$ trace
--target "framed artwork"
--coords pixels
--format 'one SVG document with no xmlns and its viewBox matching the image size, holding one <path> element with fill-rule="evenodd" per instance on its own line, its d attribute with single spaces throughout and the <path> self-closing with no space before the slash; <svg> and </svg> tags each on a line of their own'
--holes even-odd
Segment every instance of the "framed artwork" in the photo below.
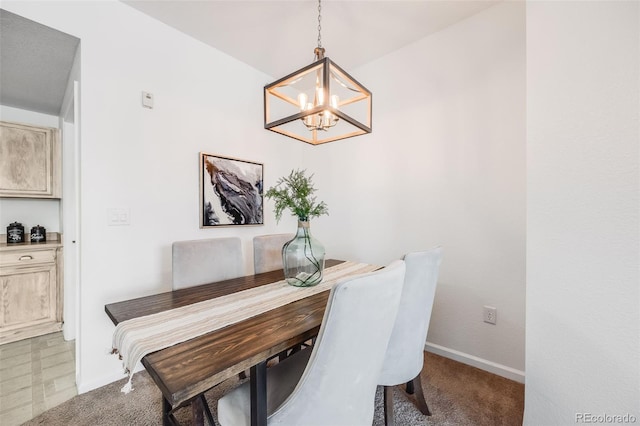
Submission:
<svg viewBox="0 0 640 426">
<path fill-rule="evenodd" d="M 263 164 L 244 160 L 229 158 L 201 152 L 200 157 L 200 228 L 230 225 L 263 225 Z"/>
</svg>

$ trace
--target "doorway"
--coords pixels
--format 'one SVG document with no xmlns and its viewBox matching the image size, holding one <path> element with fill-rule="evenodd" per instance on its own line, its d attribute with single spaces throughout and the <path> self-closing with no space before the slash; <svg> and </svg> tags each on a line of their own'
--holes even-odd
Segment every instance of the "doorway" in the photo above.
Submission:
<svg viewBox="0 0 640 426">
<path fill-rule="evenodd" d="M 26 222 L 47 221 L 47 231 L 62 243 L 63 270 L 61 283 L 63 320 L 62 331 L 1 345 L 0 352 L 3 392 L 11 387 L 12 400 L 23 405 L 11 407 L 6 403 L 0 405 L 0 418 L 11 423 L 12 415 L 24 416 L 30 414 L 30 418 L 13 419 L 21 423 L 77 394 L 79 355 L 79 301 L 80 275 L 79 248 L 80 194 L 79 190 L 80 150 L 80 39 L 0 8 L 0 73 L 2 77 L 0 88 L 0 120 L 18 122 L 32 125 L 59 128 L 62 153 L 62 194 L 60 199 L 36 199 L 0 198 L 0 208 L 18 219 L 24 217 Z M 33 381 L 37 377 L 50 381 L 53 386 Z M 28 390 L 45 389 L 43 396 Z M 15 393 L 24 392 L 24 398 L 15 398 Z M 17 365 L 11 367 L 4 361 L 9 359 Z M 1 215 L 3 222 L 10 219 Z"/>
</svg>

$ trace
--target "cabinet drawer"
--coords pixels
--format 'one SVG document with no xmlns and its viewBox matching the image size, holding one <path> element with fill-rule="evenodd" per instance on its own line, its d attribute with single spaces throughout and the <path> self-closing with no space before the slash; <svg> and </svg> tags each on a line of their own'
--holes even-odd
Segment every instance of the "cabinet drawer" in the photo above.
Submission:
<svg viewBox="0 0 640 426">
<path fill-rule="evenodd" d="M 52 250 L 38 250 L 32 251 L 28 250 L 24 250 L 5 252 L 0 252 L 0 266 L 26 266 L 35 264 L 50 263 L 55 263 L 55 250 L 51 249 Z"/>
</svg>

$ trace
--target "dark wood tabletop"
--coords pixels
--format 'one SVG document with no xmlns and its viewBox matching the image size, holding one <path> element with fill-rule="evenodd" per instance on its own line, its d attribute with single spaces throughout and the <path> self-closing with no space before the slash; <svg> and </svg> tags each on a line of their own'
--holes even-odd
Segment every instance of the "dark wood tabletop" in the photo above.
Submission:
<svg viewBox="0 0 640 426">
<path fill-rule="evenodd" d="M 161 391 L 166 401 L 174 408 L 188 403 L 199 395 L 225 380 L 291 347 L 304 342 L 317 335 L 328 299 L 329 290 L 310 297 L 291 303 L 256 316 L 145 356 L 142 363 Z M 115 325 L 129 319 L 164 311 L 283 280 L 283 270 L 278 270 L 159 294 L 105 305 L 105 311 Z M 326 268 L 343 262 L 336 260 L 326 260 Z"/>
</svg>

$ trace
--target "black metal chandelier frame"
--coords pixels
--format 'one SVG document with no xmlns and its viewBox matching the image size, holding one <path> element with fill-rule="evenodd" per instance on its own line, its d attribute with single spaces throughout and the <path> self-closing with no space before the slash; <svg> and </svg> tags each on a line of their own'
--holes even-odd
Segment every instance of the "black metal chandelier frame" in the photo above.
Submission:
<svg viewBox="0 0 640 426">
<path fill-rule="evenodd" d="M 264 128 L 313 145 L 325 143 L 370 133 L 372 129 L 372 93 L 344 70 L 323 54 L 325 50 L 321 44 L 320 26 L 321 14 L 321 0 L 319 0 L 318 31 L 318 46 L 314 51 L 316 61 L 284 77 L 264 86 Z M 301 105 L 301 101 L 294 98 L 293 93 L 303 93 L 301 89 L 294 86 L 305 77 L 315 77 L 315 95 L 313 103 Z M 336 93 L 342 94 L 341 99 Z"/>
</svg>

